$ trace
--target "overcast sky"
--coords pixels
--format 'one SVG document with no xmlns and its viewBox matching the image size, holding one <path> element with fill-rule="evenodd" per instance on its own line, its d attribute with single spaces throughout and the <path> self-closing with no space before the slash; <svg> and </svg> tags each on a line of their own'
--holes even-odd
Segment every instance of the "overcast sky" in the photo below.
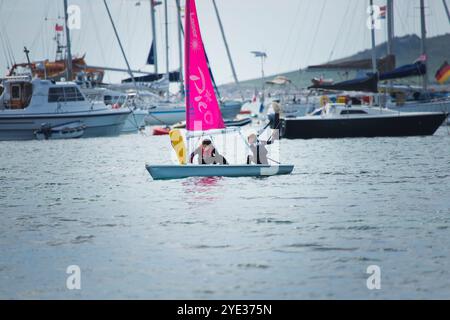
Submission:
<svg viewBox="0 0 450 320">
<path fill-rule="evenodd" d="M 260 64 L 249 52 L 255 50 L 267 51 L 268 56 L 265 67 L 267 75 L 298 69 L 307 65 L 329 61 L 370 47 L 370 33 L 366 26 L 368 0 L 216 0 L 218 5 L 239 78 L 243 80 L 258 77 L 260 73 Z M 0 66 L 4 75 L 7 65 L 4 47 L 7 38 L 17 63 L 25 61 L 23 46 L 29 47 L 32 60 L 55 59 L 54 26 L 63 11 L 63 0 L 0 0 Z M 102 0 L 69 0 L 69 4 L 77 4 L 81 10 L 81 29 L 72 31 L 73 54 L 86 54 L 87 64 L 114 67 L 126 67 L 105 10 Z M 107 0 L 132 68 L 136 69 L 145 67 L 145 62 L 152 39 L 150 17 L 149 0 Z M 197 0 L 201 28 L 205 44 L 216 79 L 220 83 L 232 82 L 232 76 L 211 0 Z M 396 22 L 395 27 L 396 35 L 420 33 L 419 0 L 395 0 Z M 442 0 L 427 0 L 427 25 L 429 36 L 450 33 L 450 26 L 445 13 Z M 170 69 L 178 68 L 175 0 L 168 0 L 170 14 L 169 21 Z M 164 43 L 164 9 L 162 5 L 158 7 L 157 20 L 160 70 L 165 70 Z M 119 81 L 125 74 L 109 72 L 105 81 Z M 383 28 L 376 33 L 378 42 L 386 40 L 386 30 L 383 22 Z M 374 0 L 376 4 L 384 5 L 385 1 Z"/>
</svg>

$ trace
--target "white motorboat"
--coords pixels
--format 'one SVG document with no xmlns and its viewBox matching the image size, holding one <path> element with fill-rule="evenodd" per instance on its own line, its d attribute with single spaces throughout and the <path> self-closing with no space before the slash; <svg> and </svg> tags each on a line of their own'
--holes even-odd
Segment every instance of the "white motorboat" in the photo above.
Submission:
<svg viewBox="0 0 450 320">
<path fill-rule="evenodd" d="M 89 102 L 80 90 L 77 84 L 70 82 L 54 82 L 49 80 L 33 79 L 29 76 L 16 76 L 2 79 L 0 87 L 0 140 L 29 140 L 36 139 L 36 131 L 41 130 L 43 124 L 51 128 L 57 127 L 69 123 L 80 122 L 84 127 L 82 137 L 92 137 L 115 136 L 120 134 L 125 122 L 131 111 L 127 109 L 111 109 L 101 102 Z"/>
<path fill-rule="evenodd" d="M 113 108 L 122 108 L 131 110 L 131 112 L 127 118 L 122 129 L 122 133 L 135 133 L 145 127 L 145 117 L 148 116 L 148 111 L 142 109 L 136 106 L 135 101 L 136 96 L 133 92 L 132 94 L 109 89 L 107 88 L 95 87 L 93 88 L 81 88 L 81 90 L 90 101 L 102 102 Z"/>
</svg>

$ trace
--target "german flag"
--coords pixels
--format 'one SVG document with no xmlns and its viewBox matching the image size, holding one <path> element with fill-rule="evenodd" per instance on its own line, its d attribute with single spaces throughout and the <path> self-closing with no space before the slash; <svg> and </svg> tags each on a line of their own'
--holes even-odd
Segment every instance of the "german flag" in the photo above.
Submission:
<svg viewBox="0 0 450 320">
<path fill-rule="evenodd" d="M 439 84 L 442 84 L 446 82 L 450 77 L 450 66 L 446 60 L 443 65 L 441 67 L 437 72 L 435 76 L 436 79 Z"/>
</svg>

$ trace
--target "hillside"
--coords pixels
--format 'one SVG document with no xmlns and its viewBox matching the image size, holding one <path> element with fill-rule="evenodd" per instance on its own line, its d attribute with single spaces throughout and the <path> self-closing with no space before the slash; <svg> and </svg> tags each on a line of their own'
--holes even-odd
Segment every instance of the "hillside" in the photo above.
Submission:
<svg viewBox="0 0 450 320">
<path fill-rule="evenodd" d="M 446 60 L 450 62 L 450 34 L 447 34 L 427 39 L 428 57 L 429 68 L 428 75 L 431 82 L 435 83 L 434 76 L 436 71 L 442 64 Z M 408 64 L 413 62 L 420 56 L 421 39 L 416 35 L 409 35 L 402 37 L 396 37 L 393 44 L 396 55 L 397 66 Z M 330 71 L 306 70 L 299 70 L 280 74 L 287 77 L 292 81 L 294 85 L 301 88 L 309 86 L 313 77 L 324 75 L 324 78 L 331 78 L 336 81 L 343 80 L 343 72 Z M 338 62 L 350 60 L 354 60 L 371 58 L 371 50 L 365 50 L 345 58 L 333 61 L 331 62 Z M 242 82 L 243 88 L 250 89 L 261 86 L 261 79 L 255 79 Z M 383 43 L 376 47 L 377 57 L 381 57 L 387 54 L 387 44 Z M 415 78 L 401 80 L 404 83 L 418 83 L 419 79 Z M 226 90 L 231 89 L 232 91 L 233 84 L 228 84 L 221 87 Z M 266 76 L 267 80 L 272 79 L 277 75 Z M 349 74 L 350 78 L 355 76 L 355 72 Z"/>
</svg>

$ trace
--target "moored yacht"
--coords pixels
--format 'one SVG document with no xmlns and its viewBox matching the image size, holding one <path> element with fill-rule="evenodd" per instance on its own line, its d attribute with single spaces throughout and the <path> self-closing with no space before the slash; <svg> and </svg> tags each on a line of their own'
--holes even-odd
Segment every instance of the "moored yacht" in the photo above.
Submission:
<svg viewBox="0 0 450 320">
<path fill-rule="evenodd" d="M 48 132 L 53 132 L 52 128 L 66 127 L 72 123 L 82 127 L 83 131 L 82 137 L 98 137 L 119 135 L 127 118 L 131 111 L 127 109 L 112 109 L 100 102 L 89 102 L 81 92 L 76 84 L 71 82 L 54 82 L 49 80 L 33 79 L 29 76 L 15 76 L 2 79 L 0 86 L 0 140 L 28 140 L 37 139 L 36 135 L 44 129 Z"/>
<path fill-rule="evenodd" d="M 417 112 L 405 113 L 394 111 L 384 108 L 378 108 L 365 106 L 351 107 L 345 104 L 331 103 L 316 110 L 304 117 L 288 118 L 282 119 L 281 124 L 281 134 L 284 138 L 291 139 L 337 138 L 376 137 L 417 136 L 433 135 L 446 118 L 447 114 L 443 112 Z"/>
<path fill-rule="evenodd" d="M 176 103 L 169 102 L 167 103 L 158 103 L 153 105 L 148 108 L 148 115 L 145 119 L 146 125 L 173 125 L 182 121 L 186 119 L 186 115 L 184 102 Z M 234 120 L 240 112 L 243 104 L 239 101 L 229 100 L 231 101 L 225 101 L 220 103 L 220 110 L 223 118 L 227 120 Z"/>
<path fill-rule="evenodd" d="M 145 128 L 145 118 L 148 114 L 148 112 L 138 107 L 135 102 L 136 98 L 136 93 L 125 93 L 101 87 L 85 88 L 81 86 L 81 90 L 88 100 L 92 102 L 102 102 L 106 105 L 114 109 L 121 108 L 130 110 L 131 112 L 127 118 L 122 129 L 122 133 L 135 133 L 144 128 Z"/>
<path fill-rule="evenodd" d="M 403 104 L 393 105 L 389 106 L 389 108 L 395 111 L 406 112 L 444 112 L 450 115 L 450 99 L 444 99 L 438 99 L 427 101 L 413 101 L 407 102 Z M 450 118 L 447 118 L 446 124 L 450 126 Z"/>
</svg>

